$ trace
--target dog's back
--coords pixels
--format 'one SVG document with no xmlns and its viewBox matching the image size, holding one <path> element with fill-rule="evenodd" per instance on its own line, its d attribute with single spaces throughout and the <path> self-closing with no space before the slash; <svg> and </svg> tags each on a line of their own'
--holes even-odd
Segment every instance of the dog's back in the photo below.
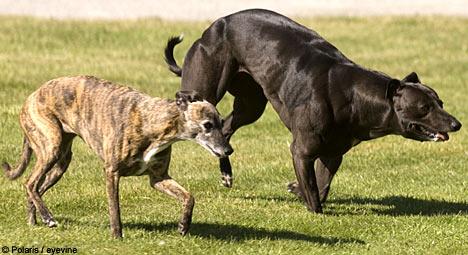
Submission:
<svg viewBox="0 0 468 255">
<path fill-rule="evenodd" d="M 177 115 L 175 104 L 169 104 L 172 100 L 154 98 L 125 86 L 121 86 L 90 76 L 78 76 L 74 77 L 64 77 L 51 80 L 43 85 L 28 98 L 23 107 L 20 120 L 22 126 L 26 133 L 33 126 L 40 129 L 39 122 L 47 126 L 60 126 L 63 132 L 79 135 L 86 143 L 102 157 L 104 147 L 102 142 L 105 136 L 122 136 L 126 127 L 132 125 L 135 132 L 141 132 L 142 123 L 146 120 L 139 110 L 143 108 L 151 108 L 160 113 L 161 118 L 171 119 L 167 115 Z"/>
<path fill-rule="evenodd" d="M 108 81 L 91 76 L 77 76 L 75 77 L 63 77 L 51 80 L 44 84 L 29 97 L 25 103 L 25 107 L 32 104 L 39 109 L 49 111 L 55 115 L 59 120 L 71 126 L 80 124 L 72 121 L 78 118 L 81 120 L 91 123 L 107 117 L 111 117 L 113 112 L 120 112 L 126 108 L 131 108 L 131 106 L 143 102 L 153 100 L 150 96 L 143 94 L 129 87 L 117 85 Z"/>
</svg>

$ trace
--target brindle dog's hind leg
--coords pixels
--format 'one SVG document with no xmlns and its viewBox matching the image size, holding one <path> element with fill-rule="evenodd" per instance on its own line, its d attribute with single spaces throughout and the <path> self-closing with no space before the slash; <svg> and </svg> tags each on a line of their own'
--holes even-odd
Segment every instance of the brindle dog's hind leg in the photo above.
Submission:
<svg viewBox="0 0 468 255">
<path fill-rule="evenodd" d="M 41 197 L 45 194 L 45 192 L 57 183 L 63 175 L 67 169 L 72 158 L 72 153 L 71 149 L 72 141 L 75 135 L 68 134 L 63 136 L 64 138 L 62 142 L 61 150 L 63 153 L 60 158 L 55 165 L 41 180 L 40 184 L 39 193 Z M 36 208 L 30 199 L 28 202 L 28 222 L 31 226 L 36 224 Z"/>
<path fill-rule="evenodd" d="M 29 204 L 30 216 L 34 211 L 31 205 L 38 209 L 43 221 L 47 226 L 52 227 L 56 226 L 56 223 L 52 215 L 42 200 L 39 190 L 41 182 L 45 177 L 46 174 L 50 171 L 60 158 L 61 154 L 60 150 L 62 141 L 62 136 L 60 127 L 52 121 L 42 119 L 39 126 L 43 128 L 43 130 L 39 130 L 40 128 L 36 126 L 35 131 L 27 134 L 33 150 L 36 156 L 36 163 L 30 176 L 25 185 L 28 197 Z M 34 224 L 34 219 L 29 219 L 30 223 Z"/>
<path fill-rule="evenodd" d="M 156 163 L 149 172 L 150 180 L 150 186 L 162 192 L 179 200 L 183 205 L 183 212 L 180 220 L 178 226 L 178 230 L 180 234 L 185 235 L 189 230 L 192 219 L 193 208 L 195 203 L 194 197 L 180 185 L 168 175 L 168 171 L 170 160 L 171 152 L 171 148 L 168 148 L 156 156 L 159 162 Z"/>
<path fill-rule="evenodd" d="M 228 92 L 234 96 L 233 110 L 225 120 L 223 127 L 223 133 L 229 142 L 231 136 L 241 127 L 252 123 L 260 118 L 264 111 L 267 103 L 267 99 L 264 94 L 262 89 L 249 74 L 242 72 L 238 72 L 228 87 Z M 231 187 L 233 182 L 232 177 L 232 168 L 228 157 L 220 158 L 220 168 L 222 175 L 222 184 L 226 187 Z"/>
</svg>

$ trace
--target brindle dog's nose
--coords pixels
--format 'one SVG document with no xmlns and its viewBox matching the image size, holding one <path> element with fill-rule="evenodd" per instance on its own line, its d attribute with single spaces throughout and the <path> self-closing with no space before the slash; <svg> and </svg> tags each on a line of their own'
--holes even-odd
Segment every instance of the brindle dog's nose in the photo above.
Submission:
<svg viewBox="0 0 468 255">
<path fill-rule="evenodd" d="M 451 124 L 451 130 L 453 131 L 457 131 L 461 128 L 462 124 L 457 120 L 453 120 Z"/>
<path fill-rule="evenodd" d="M 225 155 L 229 156 L 230 155 L 233 153 L 233 150 L 231 146 L 229 145 L 225 147 L 224 150 Z"/>
</svg>

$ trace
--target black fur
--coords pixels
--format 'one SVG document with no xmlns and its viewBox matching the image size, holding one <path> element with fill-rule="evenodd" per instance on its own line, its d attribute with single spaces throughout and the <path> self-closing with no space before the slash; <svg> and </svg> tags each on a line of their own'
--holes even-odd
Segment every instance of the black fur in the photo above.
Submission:
<svg viewBox="0 0 468 255">
<path fill-rule="evenodd" d="M 317 33 L 279 14 L 266 10 L 254 9 L 239 12 L 216 20 L 191 47 L 186 56 L 182 70 L 177 66 L 172 53 L 174 47 L 180 40 L 171 38 L 165 52 L 170 69 L 178 75 L 182 75 L 182 90 L 195 90 L 205 99 L 214 104 L 218 103 L 227 91 L 235 96 L 233 110 L 224 123 L 223 132 L 228 139 L 239 127 L 252 123 L 260 117 L 268 100 L 279 115 L 281 120 L 293 134 L 291 150 L 298 183 L 292 184 L 292 190 L 299 191 L 310 211 L 322 212 L 321 202 L 326 200 L 332 178 L 338 169 L 344 154 L 352 147 L 360 142 L 390 134 L 394 134 L 421 141 L 436 140 L 443 141 L 448 139 L 447 132 L 459 130 L 462 125 L 455 118 L 443 110 L 441 101 L 435 91 L 420 82 L 415 72 L 400 81 L 380 72 L 369 70 L 354 63 Z M 225 157 L 220 163 L 223 178 L 231 178 L 231 165 Z M 314 161 L 316 161 L 316 174 L 314 174 Z M 231 186 L 232 181 L 224 185 Z"/>
</svg>

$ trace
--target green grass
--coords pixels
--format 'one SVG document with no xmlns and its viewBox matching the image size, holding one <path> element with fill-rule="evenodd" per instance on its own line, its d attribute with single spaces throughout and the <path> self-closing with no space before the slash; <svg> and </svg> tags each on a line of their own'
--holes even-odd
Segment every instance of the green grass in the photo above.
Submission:
<svg viewBox="0 0 468 255">
<path fill-rule="evenodd" d="M 104 180 L 101 161 L 77 138 L 74 147 L 74 159 L 66 175 L 44 198 L 60 225 L 56 228 L 30 227 L 26 224 L 24 181 L 27 175 L 14 183 L 0 177 L 0 245 L 77 247 L 80 253 L 87 254 L 370 254 L 468 254 L 468 165 L 468 133 L 464 127 L 446 143 L 420 143 L 393 136 L 361 144 L 348 153 L 334 181 L 331 194 L 323 215 L 310 214 L 298 199 L 286 192 L 286 184 L 295 178 L 288 146 L 292 138 L 269 105 L 266 112 L 256 124 L 241 129 L 232 140 L 235 151 L 232 160 L 236 180 L 232 189 L 221 187 L 216 159 L 196 144 L 185 142 L 175 144 L 171 167 L 172 176 L 195 196 L 196 203 L 190 235 L 181 238 L 175 229 L 181 208 L 178 202 L 150 188 L 146 177 L 126 177 L 121 183 L 121 202 L 124 236 L 122 241 L 110 239 Z M 87 74 L 130 85 L 146 93 L 161 97 L 173 97 L 181 81 L 166 69 L 163 59 L 164 44 L 169 36 L 185 33 L 185 41 L 175 49 L 179 63 L 191 44 L 210 23 L 206 22 L 192 23 L 177 23 L 153 20 L 103 22 L 59 21 L 24 18 L 0 17 L 0 159 L 13 163 L 19 158 L 22 136 L 18 122 L 18 112 L 26 97 L 45 81 L 61 76 Z M 447 109 L 463 123 L 468 123 L 468 20 L 443 17 L 328 18 L 304 19 L 300 22 L 315 29 L 357 63 L 401 78 L 412 71 L 417 71 L 422 80 L 437 90 Z M 218 107 L 224 115 L 229 112 L 232 98 L 228 97 Z"/>
</svg>

